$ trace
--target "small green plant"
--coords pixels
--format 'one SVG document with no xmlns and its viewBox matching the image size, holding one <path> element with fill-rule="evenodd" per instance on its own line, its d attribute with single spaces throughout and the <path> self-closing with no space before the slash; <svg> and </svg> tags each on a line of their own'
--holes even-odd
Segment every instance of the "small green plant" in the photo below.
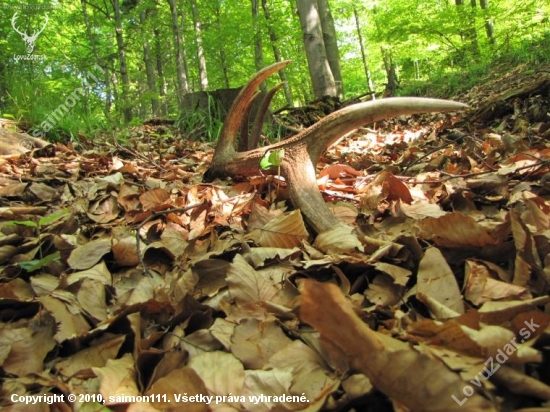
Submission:
<svg viewBox="0 0 550 412">
<path fill-rule="evenodd" d="M 13 221 L 7 222 L 7 225 L 16 225 L 30 227 L 36 229 L 36 234 L 39 239 L 44 226 L 51 224 L 61 219 L 69 214 L 68 210 L 65 209 L 41 218 L 36 222 L 28 220 L 26 221 Z M 58 261 L 61 257 L 59 251 L 43 256 L 41 248 L 38 248 L 40 258 L 24 262 L 18 262 L 18 265 L 27 272 L 35 272 L 47 266 L 53 262 Z"/>
<path fill-rule="evenodd" d="M 260 161 L 260 167 L 264 170 L 268 170 L 272 167 L 277 166 L 279 169 L 282 164 L 284 157 L 284 149 L 272 150 L 274 151 L 267 150 L 266 152 Z"/>
</svg>

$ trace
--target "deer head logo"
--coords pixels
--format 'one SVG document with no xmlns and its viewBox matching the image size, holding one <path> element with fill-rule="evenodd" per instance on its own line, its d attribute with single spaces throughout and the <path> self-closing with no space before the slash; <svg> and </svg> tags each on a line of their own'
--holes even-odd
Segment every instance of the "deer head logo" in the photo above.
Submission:
<svg viewBox="0 0 550 412">
<path fill-rule="evenodd" d="M 27 32 L 21 32 L 16 26 L 16 20 L 18 16 L 18 12 L 15 12 L 11 20 L 13 29 L 19 34 L 21 35 L 26 44 L 27 53 L 32 53 L 34 49 L 36 39 L 39 35 L 45 28 L 48 22 L 48 16 L 49 15 L 45 14 L 45 20 L 44 24 L 40 30 L 35 32 L 30 36 L 25 33 Z"/>
</svg>

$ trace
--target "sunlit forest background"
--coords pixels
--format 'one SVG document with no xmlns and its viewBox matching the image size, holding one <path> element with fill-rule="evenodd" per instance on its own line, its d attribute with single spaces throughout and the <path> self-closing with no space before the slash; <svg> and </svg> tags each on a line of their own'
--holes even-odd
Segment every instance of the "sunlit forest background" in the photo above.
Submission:
<svg viewBox="0 0 550 412">
<path fill-rule="evenodd" d="M 64 137 L 77 138 L 79 134 L 91 135 L 126 124 L 138 124 L 153 117 L 170 118 L 189 123 L 204 121 L 181 111 L 183 96 L 199 91 L 241 87 L 254 72 L 278 60 L 293 60 L 284 73 L 285 91 L 277 95 L 272 107 L 297 106 L 315 98 L 304 47 L 304 35 L 295 1 L 283 0 L 222 1 L 214 0 L 92 0 L 40 2 L 26 5 L 14 0 L 4 0 L 0 6 L 0 116 L 15 119 L 32 130 L 41 125 L 70 95 L 76 100 L 73 107 L 46 127 L 45 137 L 52 140 Z M 341 75 L 341 99 L 359 96 L 382 97 L 389 87 L 392 95 L 455 96 L 466 90 L 499 66 L 534 65 L 547 62 L 550 57 L 550 4 L 541 0 L 453 0 L 376 0 L 372 1 L 324 0 L 333 18 Z M 31 53 L 22 35 L 38 33 Z M 220 125 L 215 125 L 210 137 L 215 138 Z"/>
</svg>

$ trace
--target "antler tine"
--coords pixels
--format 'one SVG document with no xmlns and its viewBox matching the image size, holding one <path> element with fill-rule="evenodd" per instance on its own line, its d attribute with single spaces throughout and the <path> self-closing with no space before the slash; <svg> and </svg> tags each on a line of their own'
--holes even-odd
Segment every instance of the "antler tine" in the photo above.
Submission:
<svg viewBox="0 0 550 412">
<path fill-rule="evenodd" d="M 260 90 L 257 90 L 251 98 L 247 107 L 241 119 L 240 132 L 239 142 L 238 147 L 238 151 L 240 152 L 248 150 L 249 144 L 249 124 L 250 114 L 252 106 L 256 99 L 260 96 L 261 92 Z"/>
<path fill-rule="evenodd" d="M 265 97 L 262 101 L 257 113 L 255 117 L 253 127 L 250 136 L 248 140 L 248 150 L 254 149 L 258 146 L 261 133 L 262 129 L 269 106 L 273 98 L 277 91 L 281 89 L 284 84 L 282 82 L 277 85 L 268 91 Z"/>
<path fill-rule="evenodd" d="M 221 134 L 220 139 L 223 140 L 227 139 L 227 143 L 231 142 L 232 145 L 236 137 L 237 137 L 241 122 L 248 106 L 250 106 L 256 89 L 267 77 L 290 64 L 290 61 L 283 61 L 266 67 L 258 72 L 243 88 L 232 105 L 226 118 L 224 124 Z"/>
<path fill-rule="evenodd" d="M 235 140 L 239 132 L 240 126 L 247 109 L 251 104 L 257 88 L 267 77 L 290 64 L 290 60 L 273 64 L 259 71 L 242 89 L 233 103 L 226 118 L 210 165 L 203 178 L 204 181 L 211 181 L 215 178 L 221 175 L 227 161 L 231 159 L 236 153 L 235 146 Z"/>
</svg>

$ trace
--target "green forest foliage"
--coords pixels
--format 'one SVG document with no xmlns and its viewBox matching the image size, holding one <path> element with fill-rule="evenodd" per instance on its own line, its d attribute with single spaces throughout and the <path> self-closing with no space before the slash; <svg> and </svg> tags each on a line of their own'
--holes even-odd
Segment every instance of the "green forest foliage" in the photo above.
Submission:
<svg viewBox="0 0 550 412">
<path fill-rule="evenodd" d="M 472 85 L 496 64 L 546 63 L 550 55 L 550 5 L 540 0 L 510 0 L 490 1 L 485 10 L 474 0 L 459 6 L 451 0 L 376 0 L 372 1 L 332 0 L 330 4 L 338 32 L 341 63 L 346 98 L 367 93 L 368 89 L 358 38 L 354 9 L 358 16 L 368 64 L 377 93 L 383 92 L 387 78 L 382 53 L 392 58 L 401 86 L 396 93 L 404 95 L 450 96 Z M 41 136 L 53 139 L 114 128 L 123 124 L 123 106 L 120 55 L 112 2 L 89 0 L 78 2 L 53 1 L 24 4 L 15 0 L 4 0 L 0 5 L 0 116 L 15 118 L 40 129 Z M 250 1 L 196 0 L 210 89 L 242 86 L 255 71 L 254 56 L 255 27 L 259 30 L 265 66 L 275 61 L 268 28 L 273 26 L 283 58 L 294 61 L 287 69 L 287 77 L 296 104 L 302 104 L 312 97 L 302 35 L 294 1 L 284 0 L 267 0 L 271 19 L 267 21 L 262 11 L 256 25 L 252 17 Z M 122 19 L 121 31 L 126 59 L 133 122 L 138 123 L 153 116 L 151 99 L 166 105 L 166 117 L 178 118 L 178 89 L 176 81 L 175 48 L 168 2 L 149 0 L 119 0 Z M 192 19 L 190 0 L 178 0 L 179 23 L 184 39 L 182 50 L 186 59 L 189 91 L 199 90 L 198 42 Z M 11 24 L 16 12 L 15 26 L 19 31 L 31 34 L 43 27 L 46 13 L 49 21 L 36 39 L 33 52 L 29 53 L 23 38 Z M 154 69 L 155 92 L 148 90 L 144 52 L 145 43 L 149 46 Z M 283 97 L 278 95 L 273 105 L 278 108 L 285 104 Z M 64 104 L 70 106 L 62 115 L 52 116 Z M 487 32 L 488 22 L 494 29 L 491 38 Z M 88 31 L 84 18 L 89 19 Z"/>
</svg>

